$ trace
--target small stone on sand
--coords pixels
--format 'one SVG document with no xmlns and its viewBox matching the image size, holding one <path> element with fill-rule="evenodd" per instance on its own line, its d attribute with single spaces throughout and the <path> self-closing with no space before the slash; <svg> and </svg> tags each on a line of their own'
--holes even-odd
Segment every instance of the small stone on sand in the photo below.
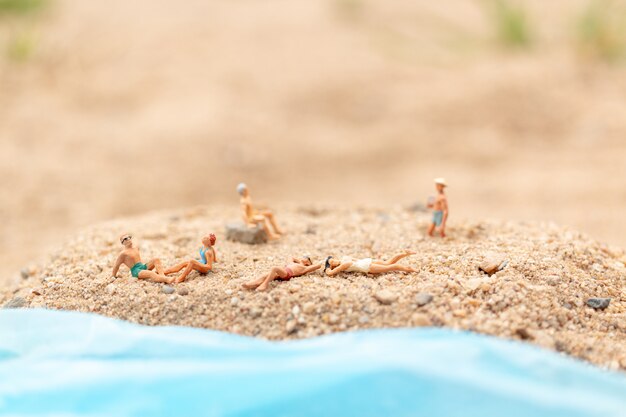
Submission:
<svg viewBox="0 0 626 417">
<path fill-rule="evenodd" d="M 606 309 L 609 305 L 611 300 L 611 298 L 591 298 L 587 300 L 587 305 L 592 308 L 596 310 L 602 310 Z"/>
<path fill-rule="evenodd" d="M 429 303 L 433 300 L 433 296 L 431 294 L 425 293 L 418 293 L 415 297 L 415 301 L 418 306 L 423 306 Z"/>
<path fill-rule="evenodd" d="M 389 305 L 398 300 L 399 296 L 396 294 L 388 290 L 383 289 L 383 290 L 378 291 L 374 294 L 374 298 L 382 304 L 385 305 Z"/>
<path fill-rule="evenodd" d="M 163 285 L 161 289 L 162 292 L 166 294 L 172 294 L 176 291 L 175 290 L 172 286 L 167 285 Z"/>
</svg>

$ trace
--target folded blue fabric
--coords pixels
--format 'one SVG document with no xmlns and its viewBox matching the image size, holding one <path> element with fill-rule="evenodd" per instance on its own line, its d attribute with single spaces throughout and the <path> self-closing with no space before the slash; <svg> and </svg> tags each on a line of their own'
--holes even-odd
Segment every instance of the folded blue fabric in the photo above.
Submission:
<svg viewBox="0 0 626 417">
<path fill-rule="evenodd" d="M 626 416 L 626 376 L 621 373 L 604 371 L 579 361 L 525 344 L 470 333 L 441 329 L 387 329 L 338 334 L 300 341 L 272 342 L 202 329 L 175 327 L 147 327 L 85 313 L 24 309 L 20 310 L 0 310 L 0 416 L 317 416 L 481 416 L 551 416 Z"/>
</svg>

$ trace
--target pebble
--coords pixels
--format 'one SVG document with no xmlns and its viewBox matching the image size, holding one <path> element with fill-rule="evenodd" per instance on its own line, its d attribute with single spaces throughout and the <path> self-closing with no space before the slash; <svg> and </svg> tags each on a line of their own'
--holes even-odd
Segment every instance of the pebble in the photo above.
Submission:
<svg viewBox="0 0 626 417">
<path fill-rule="evenodd" d="M 292 312 L 293 316 L 297 317 L 300 313 L 300 307 L 297 305 L 296 305 L 292 308 Z"/>
<path fill-rule="evenodd" d="M 420 307 L 425 305 L 429 303 L 433 300 L 433 296 L 431 294 L 427 293 L 418 293 L 415 297 L 415 303 Z"/>
<path fill-rule="evenodd" d="M 238 305 L 240 300 L 236 297 L 232 297 L 230 302 L 231 306 L 236 306 Z"/>
<path fill-rule="evenodd" d="M 294 333 L 296 331 L 297 327 L 297 322 L 294 320 L 288 320 L 285 326 L 285 330 L 287 333 L 288 334 Z"/>
<path fill-rule="evenodd" d="M 22 278 L 25 279 L 29 278 L 30 274 L 28 269 L 26 268 L 22 268 L 20 272 Z"/>
<path fill-rule="evenodd" d="M 606 309 L 609 305 L 611 300 L 611 298 L 591 298 L 587 300 L 587 305 L 592 308 L 596 310 L 602 310 Z"/>
<path fill-rule="evenodd" d="M 432 322 L 430 318 L 425 314 L 415 312 L 417 313 L 413 313 L 411 317 L 411 321 L 414 326 L 421 327 L 425 327 L 432 326 Z"/>
<path fill-rule="evenodd" d="M 26 299 L 22 297 L 18 296 L 17 296 L 6 302 L 3 306 L 3 308 L 9 309 L 20 308 L 26 307 L 28 303 Z"/>
<path fill-rule="evenodd" d="M 256 318 L 261 317 L 262 313 L 262 309 L 258 308 L 259 307 L 254 307 L 249 310 L 249 316 L 252 318 Z"/>
<path fill-rule="evenodd" d="M 316 310 L 316 304 L 312 302 L 306 302 L 303 304 L 302 311 L 306 314 L 311 314 L 315 312 Z"/>
<path fill-rule="evenodd" d="M 362 316 L 360 316 L 358 321 L 359 321 L 360 324 L 365 324 L 369 323 L 370 320 L 368 316 L 364 315 Z"/>
<path fill-rule="evenodd" d="M 31 290 L 31 294 L 38 296 L 41 296 L 43 292 L 43 289 L 41 288 L 32 288 Z"/>
<path fill-rule="evenodd" d="M 167 285 L 163 285 L 161 289 L 162 292 L 166 294 L 172 294 L 175 292 L 175 288 L 171 286 Z"/>
<path fill-rule="evenodd" d="M 393 303 L 398 300 L 399 296 L 396 294 L 388 290 L 384 289 L 379 291 L 378 291 L 374 294 L 374 298 L 379 302 L 384 305 L 389 305 Z"/>
<path fill-rule="evenodd" d="M 105 291 L 109 294 L 112 295 L 116 293 L 117 289 L 116 285 L 112 283 L 110 284 L 109 284 L 105 287 Z"/>
<path fill-rule="evenodd" d="M 186 287 L 182 286 L 178 288 L 178 294 L 182 296 L 185 296 L 189 294 L 189 289 Z"/>
</svg>

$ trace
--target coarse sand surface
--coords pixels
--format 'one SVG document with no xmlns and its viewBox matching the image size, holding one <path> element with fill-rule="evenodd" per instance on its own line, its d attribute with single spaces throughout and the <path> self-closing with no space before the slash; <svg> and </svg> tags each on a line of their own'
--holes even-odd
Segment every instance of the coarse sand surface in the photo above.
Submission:
<svg viewBox="0 0 626 417">
<path fill-rule="evenodd" d="M 525 341 L 568 354 L 606 368 L 626 370 L 626 255 L 622 249 L 606 247 L 578 232 L 552 224 L 478 221 L 460 223 L 451 218 L 447 238 L 427 238 L 424 232 L 431 216 L 426 212 L 402 207 L 355 207 L 326 205 L 317 207 L 279 206 L 276 211 L 278 223 L 287 232 L 279 241 L 253 246 L 225 240 L 225 224 L 239 221 L 238 207 L 197 207 L 178 211 L 156 212 L 137 217 L 115 220 L 89 227 L 54 251 L 45 264 L 25 266 L 20 279 L 0 290 L 0 304 L 93 312 L 148 325 L 179 325 L 209 328 L 275 340 L 311 337 L 334 332 L 383 327 L 443 326 Z M 389 273 L 376 276 L 347 272 L 331 278 L 319 271 L 284 282 L 275 280 L 265 293 L 242 289 L 242 284 L 275 266 L 283 266 L 289 257 L 309 254 L 317 264 L 329 255 L 386 258 L 410 249 L 417 253 L 399 262 L 417 268 L 417 273 Z M 126 231 L 132 233 L 145 261 L 158 256 L 166 267 L 198 255 L 201 237 L 211 231 L 217 234 L 215 271 L 203 276 L 193 271 L 184 283 L 169 286 L 132 278 L 124 265 L 115 279 L 110 274 L 121 247 L 117 236 Z M 507 261 L 506 267 L 490 277 L 477 270 L 479 265 L 490 260 L 496 262 Z M 608 307 L 600 311 L 587 306 L 588 298 L 612 298 Z"/>
</svg>

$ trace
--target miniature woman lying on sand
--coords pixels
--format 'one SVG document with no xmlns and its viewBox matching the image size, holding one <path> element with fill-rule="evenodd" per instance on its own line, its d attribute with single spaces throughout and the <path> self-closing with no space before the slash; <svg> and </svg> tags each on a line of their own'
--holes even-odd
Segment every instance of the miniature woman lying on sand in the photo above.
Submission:
<svg viewBox="0 0 626 417">
<path fill-rule="evenodd" d="M 279 228 L 276 223 L 273 213 L 268 210 L 259 211 L 254 209 L 248 188 L 245 183 L 240 183 L 237 187 L 237 191 L 240 196 L 240 203 L 244 222 L 250 227 L 256 227 L 259 223 L 265 231 L 269 239 L 274 240 L 279 238 L 283 233 Z"/>
<path fill-rule="evenodd" d="M 178 264 L 165 270 L 165 275 L 166 275 L 178 272 L 182 269 L 185 268 L 184 272 L 173 282 L 178 283 L 183 282 L 190 273 L 195 270 L 203 274 L 205 274 L 212 270 L 212 264 L 218 262 L 214 247 L 216 240 L 216 236 L 212 233 L 202 238 L 202 242 L 203 246 L 199 249 L 200 259 L 192 259 Z"/>
<path fill-rule="evenodd" d="M 328 276 L 333 276 L 343 272 L 359 272 L 373 274 L 378 274 L 396 271 L 405 272 L 417 272 L 416 270 L 408 266 L 401 265 L 397 263 L 399 260 L 416 253 L 411 251 L 407 251 L 396 255 L 387 261 L 370 258 L 365 258 L 357 260 L 347 256 L 338 260 L 329 255 L 326 261 L 324 270 Z"/>
<path fill-rule="evenodd" d="M 117 278 L 117 274 L 121 265 L 124 264 L 129 267 L 132 276 L 136 278 L 152 280 L 152 281 L 164 283 L 171 283 L 174 279 L 165 276 L 160 260 L 156 258 L 142 264 L 139 249 L 133 245 L 132 236 L 129 234 L 125 234 L 120 237 L 120 242 L 125 248 L 119 255 L 114 266 L 112 274 L 113 278 Z M 156 272 L 151 270 L 156 268 Z"/>
<path fill-rule="evenodd" d="M 264 291 L 267 289 L 270 282 L 276 279 L 287 281 L 294 277 L 305 275 L 320 268 L 322 264 L 317 264 L 313 265 L 310 257 L 306 256 L 300 259 L 293 258 L 283 267 L 275 267 L 271 269 L 269 273 L 263 274 L 256 279 L 243 284 L 243 287 L 247 289 L 252 289 L 256 288 L 257 291 Z"/>
</svg>

